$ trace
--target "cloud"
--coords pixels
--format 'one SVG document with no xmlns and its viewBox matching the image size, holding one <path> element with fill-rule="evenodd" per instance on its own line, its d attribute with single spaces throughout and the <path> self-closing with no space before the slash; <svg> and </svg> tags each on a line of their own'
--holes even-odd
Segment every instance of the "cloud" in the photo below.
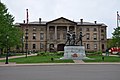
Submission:
<svg viewBox="0 0 120 80">
<path fill-rule="evenodd" d="M 18 22 L 22 22 L 25 18 L 26 20 L 26 11 L 25 11 L 28 7 L 29 11 L 29 21 L 36 21 L 40 16 L 42 19 L 43 20 L 52 20 L 62 16 L 72 20 L 79 21 L 79 19 L 83 18 L 84 20 L 85 21 L 94 22 L 95 20 L 101 23 L 106 23 L 104 24 L 108 25 L 108 37 L 112 37 L 111 32 L 113 32 L 113 28 L 117 27 L 116 26 L 116 12 L 119 11 L 120 11 L 120 5 L 119 7 L 120 0 L 5 0 L 1 2 L 4 2 L 6 4 L 9 9 L 10 13 L 14 15 L 15 17 L 15 21 Z"/>
</svg>

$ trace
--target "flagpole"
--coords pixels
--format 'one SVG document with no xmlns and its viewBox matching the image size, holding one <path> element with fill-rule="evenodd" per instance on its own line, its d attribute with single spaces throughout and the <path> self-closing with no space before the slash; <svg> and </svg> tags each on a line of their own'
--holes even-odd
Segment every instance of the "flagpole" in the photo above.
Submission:
<svg viewBox="0 0 120 80">
<path fill-rule="evenodd" d="M 117 28 L 119 25 L 118 21 L 119 15 L 117 10 L 117 12 Z"/>
<path fill-rule="evenodd" d="M 118 26 L 118 10 L 117 12 L 117 28 Z"/>
</svg>

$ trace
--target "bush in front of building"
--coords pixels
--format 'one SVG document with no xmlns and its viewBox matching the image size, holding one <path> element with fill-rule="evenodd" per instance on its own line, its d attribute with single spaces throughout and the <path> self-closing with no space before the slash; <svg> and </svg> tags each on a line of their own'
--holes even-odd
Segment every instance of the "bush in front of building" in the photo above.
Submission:
<svg viewBox="0 0 120 80">
<path fill-rule="evenodd" d="M 54 55 L 59 56 L 63 56 L 64 54 L 64 52 L 39 52 L 38 51 L 37 56 L 56 56 Z"/>
<path fill-rule="evenodd" d="M 38 51 L 37 56 L 51 56 L 56 54 L 52 52 L 51 52 L 39 52 Z"/>
<path fill-rule="evenodd" d="M 38 51 L 37 56 L 45 56 L 45 52 L 39 52 Z"/>
<path fill-rule="evenodd" d="M 102 51 L 98 51 L 94 53 L 97 55 L 102 55 Z"/>
<path fill-rule="evenodd" d="M 63 56 L 64 54 L 64 52 L 62 51 L 60 51 L 55 54 L 58 56 Z"/>
<path fill-rule="evenodd" d="M 97 56 L 102 55 L 102 51 L 96 51 L 98 52 L 94 52 L 86 53 L 87 56 L 91 56 L 94 55 L 92 56 L 97 55 L 95 56 L 99 55 Z"/>
</svg>

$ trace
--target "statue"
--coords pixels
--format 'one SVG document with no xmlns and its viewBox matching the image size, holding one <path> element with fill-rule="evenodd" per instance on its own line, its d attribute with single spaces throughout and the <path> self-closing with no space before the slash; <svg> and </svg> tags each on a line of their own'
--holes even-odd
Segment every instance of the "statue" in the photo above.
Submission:
<svg viewBox="0 0 120 80">
<path fill-rule="evenodd" d="M 71 35 L 69 30 L 67 33 L 67 40 L 65 44 L 66 46 L 67 42 L 69 42 L 69 46 L 71 42 Z"/>
<path fill-rule="evenodd" d="M 71 45 L 75 45 L 75 41 L 76 37 L 75 32 L 73 32 L 72 37 L 72 41 Z"/>
<path fill-rule="evenodd" d="M 83 32 L 80 32 L 79 39 L 76 43 L 77 44 L 80 40 L 80 46 L 82 46 L 82 37 L 83 37 L 86 35 L 83 36 L 82 33 Z"/>
<path fill-rule="evenodd" d="M 82 37 L 86 36 L 81 34 L 83 33 L 81 31 L 79 37 L 79 38 L 77 42 L 76 41 L 76 35 L 74 31 L 71 35 L 70 31 L 68 31 L 67 34 L 67 40 L 65 44 L 66 45 L 69 41 L 69 45 L 73 45 L 71 46 L 76 45 L 77 45 L 80 40 L 80 46 L 84 45 L 82 43 Z"/>
</svg>

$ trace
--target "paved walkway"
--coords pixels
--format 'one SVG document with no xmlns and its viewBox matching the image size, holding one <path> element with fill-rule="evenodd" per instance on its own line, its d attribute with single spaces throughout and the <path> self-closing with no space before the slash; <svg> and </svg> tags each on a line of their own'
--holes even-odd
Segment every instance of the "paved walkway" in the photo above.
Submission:
<svg viewBox="0 0 120 80">
<path fill-rule="evenodd" d="M 26 55 L 22 55 L 20 56 L 13 56 L 7 57 L 10 59 L 16 58 L 25 57 Z M 30 54 L 28 55 L 26 56 L 36 56 L 38 54 Z M 5 60 L 7 58 L 0 58 L 0 60 Z"/>
<path fill-rule="evenodd" d="M 73 60 L 75 64 L 76 63 L 86 63 L 82 60 Z"/>
</svg>

